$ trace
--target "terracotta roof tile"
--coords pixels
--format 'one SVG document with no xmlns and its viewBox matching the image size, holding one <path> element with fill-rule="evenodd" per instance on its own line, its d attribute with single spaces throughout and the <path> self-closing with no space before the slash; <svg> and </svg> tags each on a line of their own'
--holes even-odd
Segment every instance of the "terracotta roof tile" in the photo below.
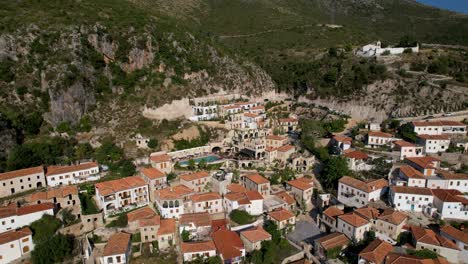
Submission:
<svg viewBox="0 0 468 264">
<path fill-rule="evenodd" d="M 416 147 L 416 145 L 412 143 L 402 140 L 399 140 L 395 141 L 392 143 L 400 147 Z"/>
<path fill-rule="evenodd" d="M 372 192 L 372 191 L 381 189 L 388 186 L 388 181 L 384 179 L 380 179 L 372 180 L 366 182 L 347 176 L 343 176 L 339 181 L 339 182 L 344 184 L 355 188 L 365 192 Z"/>
<path fill-rule="evenodd" d="M 164 173 L 159 170 L 155 168 L 143 168 L 140 170 L 142 174 L 143 175 L 150 179 L 155 179 L 162 178 L 166 177 L 165 173 Z"/>
<path fill-rule="evenodd" d="M 139 226 L 141 227 L 156 226 L 160 226 L 161 224 L 161 219 L 159 215 L 155 215 L 149 218 L 141 219 L 139 221 Z"/>
<path fill-rule="evenodd" d="M 269 240 L 272 238 L 271 234 L 270 234 L 264 230 L 261 226 L 259 226 L 257 227 L 249 230 L 241 231 L 240 235 L 244 237 L 248 240 L 253 243 L 259 242 L 260 241 Z"/>
<path fill-rule="evenodd" d="M 338 218 L 342 220 L 355 227 L 359 227 L 364 225 L 369 224 L 369 221 L 355 213 L 349 213 L 342 215 L 338 216 Z"/>
<path fill-rule="evenodd" d="M 150 159 L 151 161 L 156 163 L 165 162 L 171 161 L 171 157 L 169 155 L 165 154 L 156 154 L 158 155 L 154 155 L 150 156 Z"/>
<path fill-rule="evenodd" d="M 432 190 L 427 188 L 414 187 L 404 186 L 391 186 L 391 189 L 393 193 L 399 193 L 412 194 L 425 195 L 432 196 Z"/>
<path fill-rule="evenodd" d="M 468 179 L 468 174 L 457 173 L 453 173 L 445 171 L 440 170 L 436 172 L 438 174 L 440 178 L 452 180 L 457 179 Z"/>
<path fill-rule="evenodd" d="M 440 231 L 442 234 L 446 234 L 454 239 L 462 242 L 466 244 L 468 244 L 468 229 L 465 229 L 462 231 L 453 227 L 454 226 L 448 225 L 444 225 L 440 230 Z"/>
<path fill-rule="evenodd" d="M 103 182 L 102 182 L 95 184 L 95 188 L 99 190 L 99 194 L 102 196 L 110 195 L 111 194 L 130 189 L 140 187 L 147 185 L 146 183 L 141 177 L 137 176 L 130 176 L 132 177 L 128 177 L 120 179 Z"/>
<path fill-rule="evenodd" d="M 156 197 L 157 197 L 161 200 L 180 199 L 181 199 L 194 193 L 194 190 L 184 185 L 179 185 L 170 187 L 155 191 Z"/>
<path fill-rule="evenodd" d="M 0 245 L 1 245 L 18 240 L 19 239 L 32 235 L 32 232 L 29 227 L 25 227 L 18 230 L 13 230 L 5 232 L 0 234 Z"/>
<path fill-rule="evenodd" d="M 145 219 L 150 218 L 156 215 L 157 215 L 155 211 L 149 207 L 144 207 L 127 213 L 127 216 L 128 222 L 132 222 L 142 220 L 140 219 Z"/>
<path fill-rule="evenodd" d="M 211 226 L 211 219 L 210 214 L 206 212 L 201 212 L 203 213 L 195 213 L 183 214 L 180 216 L 179 223 L 181 226 L 186 225 L 193 223 L 196 227 L 200 227 Z"/>
<path fill-rule="evenodd" d="M 351 144 L 352 142 L 352 138 L 346 136 L 340 135 L 333 135 L 333 139 L 337 140 L 335 141 Z"/>
<path fill-rule="evenodd" d="M 278 135 L 276 135 L 270 134 L 272 135 L 268 135 L 266 138 L 266 139 L 271 140 L 280 140 L 280 141 L 288 139 L 286 137 Z"/>
<path fill-rule="evenodd" d="M 325 236 L 318 239 L 317 242 L 320 243 L 325 250 L 329 250 L 337 247 L 341 247 L 342 248 L 346 246 L 351 242 L 345 235 L 341 233 L 336 232 Z"/>
<path fill-rule="evenodd" d="M 365 153 L 361 151 L 355 150 L 354 151 L 346 152 L 344 155 L 345 157 L 350 158 L 361 160 L 365 160 L 369 158 L 369 156 Z"/>
<path fill-rule="evenodd" d="M 172 234 L 176 232 L 176 220 L 174 219 L 161 219 L 161 222 L 160 227 L 158 231 L 158 235 Z"/>
<path fill-rule="evenodd" d="M 278 146 L 277 151 L 283 152 L 286 152 L 291 150 L 295 148 L 294 146 L 290 145 L 285 145 L 283 146 L 279 147 Z"/>
<path fill-rule="evenodd" d="M 210 192 L 206 193 L 196 194 L 191 196 L 191 200 L 194 202 L 203 202 L 207 201 L 218 200 L 222 199 L 221 195 L 219 193 L 215 192 Z"/>
<path fill-rule="evenodd" d="M 294 118 L 283 118 L 278 120 L 280 121 L 278 122 L 282 123 L 286 123 L 290 122 L 291 123 L 298 122 L 298 119 Z"/>
<path fill-rule="evenodd" d="M 464 198 L 464 195 L 460 191 L 452 189 L 453 190 L 437 189 L 433 189 L 432 192 L 435 197 L 444 202 L 457 203 L 468 204 L 468 200 Z"/>
<path fill-rule="evenodd" d="M 418 135 L 419 138 L 426 140 L 448 140 L 451 138 L 447 135 L 432 135 L 425 134 L 421 135 Z"/>
<path fill-rule="evenodd" d="M 28 196 L 27 199 L 29 202 L 33 202 L 41 200 L 49 200 L 55 198 L 63 198 L 71 194 L 72 195 L 78 195 L 78 190 L 77 186 L 69 185 L 65 186 L 64 186 L 48 190 L 47 191 L 34 193 Z"/>
<path fill-rule="evenodd" d="M 103 256 L 108 256 L 122 254 L 126 253 L 129 248 L 131 235 L 129 233 L 119 232 L 111 235 L 104 249 Z"/>
<path fill-rule="evenodd" d="M 244 113 L 244 116 L 252 118 L 258 117 L 259 115 L 255 113 Z"/>
<path fill-rule="evenodd" d="M 270 182 L 265 178 L 259 174 L 251 174 L 244 176 L 251 181 L 257 184 L 265 184 Z"/>
<path fill-rule="evenodd" d="M 412 256 L 410 255 L 393 253 L 389 253 L 387 257 L 385 259 L 385 264 L 447 264 L 449 263 L 445 258 L 439 257 L 436 259 L 425 259 L 421 257 Z"/>
<path fill-rule="evenodd" d="M 251 201 L 254 200 L 261 200 L 265 199 L 263 197 L 258 191 L 254 190 L 250 190 L 250 191 L 245 192 L 246 197 Z"/>
<path fill-rule="evenodd" d="M 33 174 L 43 173 L 44 171 L 43 166 L 38 166 L 36 167 L 35 167 L 23 169 L 12 171 L 1 173 L 0 174 L 0 180 L 4 180 L 11 179 L 19 177 L 21 177 Z"/>
<path fill-rule="evenodd" d="M 277 210 L 269 212 L 268 213 L 269 216 L 279 222 L 287 220 L 295 217 L 295 215 L 289 211 L 285 209 L 280 209 L 278 210 Z"/>
<path fill-rule="evenodd" d="M 226 230 L 221 229 L 213 233 L 212 236 L 214 242 L 218 252 L 222 255 L 222 258 L 226 261 L 237 257 L 241 257 L 242 255 L 241 249 L 245 249 L 242 241 L 237 233 L 232 231 Z"/>
<path fill-rule="evenodd" d="M 393 251 L 393 246 L 390 244 L 381 240 L 377 239 L 373 241 L 365 248 L 359 253 L 359 257 L 364 259 L 368 261 L 368 263 L 383 263 L 386 257 L 389 253 Z"/>
<path fill-rule="evenodd" d="M 379 131 L 370 131 L 368 134 L 368 136 L 379 137 L 388 138 L 392 138 L 393 136 L 392 134 Z"/>
<path fill-rule="evenodd" d="M 304 191 L 314 188 L 313 181 L 300 180 L 305 177 L 303 177 L 298 179 L 292 180 L 287 182 L 287 184 L 292 186 L 303 191 Z"/>
<path fill-rule="evenodd" d="M 404 165 L 399 168 L 400 172 L 408 178 L 414 178 L 423 179 L 425 178 L 423 174 L 419 171 L 408 165 Z"/>
<path fill-rule="evenodd" d="M 180 179 L 186 181 L 192 181 L 204 178 L 209 177 L 209 173 L 205 171 L 201 171 L 197 172 L 180 175 Z"/>
<path fill-rule="evenodd" d="M 410 230 L 417 243 L 422 243 L 429 244 L 437 246 L 449 248 L 459 250 L 457 246 L 451 241 L 437 234 L 433 231 L 429 229 L 424 229 L 416 226 L 412 226 L 411 225 Z"/>
<path fill-rule="evenodd" d="M 344 211 L 336 207 L 330 207 L 323 211 L 323 214 L 331 218 L 334 218 L 340 215 L 343 215 L 344 213 Z"/>
<path fill-rule="evenodd" d="M 68 173 L 78 171 L 85 170 L 93 168 L 97 168 L 99 171 L 99 167 L 97 162 L 85 162 L 87 163 L 82 163 L 77 165 L 63 166 L 51 166 L 47 167 L 47 171 L 46 176 L 50 176 L 60 174 Z"/>
<path fill-rule="evenodd" d="M 194 253 L 198 252 L 215 251 L 216 247 L 213 241 L 209 239 L 209 241 L 189 242 L 182 242 L 181 245 L 181 252 L 184 253 Z"/>
<path fill-rule="evenodd" d="M 434 162 L 439 162 L 440 160 L 436 158 L 430 156 L 427 156 L 423 157 L 409 157 L 405 158 L 405 160 L 415 164 L 422 168 L 434 168 Z"/>
<path fill-rule="evenodd" d="M 379 211 L 375 208 L 368 206 L 369 207 L 358 208 L 353 211 L 369 221 L 375 219 L 380 215 Z"/>
<path fill-rule="evenodd" d="M 247 190 L 246 188 L 241 185 L 236 183 L 231 183 L 233 184 L 229 184 L 226 188 L 228 191 L 233 192 L 246 192 Z"/>
<path fill-rule="evenodd" d="M 50 210 L 55 208 L 54 204 L 52 203 L 43 203 L 39 204 L 27 205 L 22 207 L 18 207 L 17 208 L 15 204 L 5 207 L 1 207 L 0 210 L 0 218 L 2 218 L 14 216 L 26 215 L 38 212 Z"/>
<path fill-rule="evenodd" d="M 295 199 L 289 194 L 285 191 L 281 191 L 283 192 L 276 193 L 275 195 L 283 200 L 289 205 L 291 205 L 296 203 Z"/>
<path fill-rule="evenodd" d="M 385 210 L 378 218 L 379 219 L 386 222 L 390 223 L 394 225 L 399 225 L 408 219 L 408 215 L 402 212 L 391 210 L 393 209 L 387 209 L 389 210 Z"/>
</svg>

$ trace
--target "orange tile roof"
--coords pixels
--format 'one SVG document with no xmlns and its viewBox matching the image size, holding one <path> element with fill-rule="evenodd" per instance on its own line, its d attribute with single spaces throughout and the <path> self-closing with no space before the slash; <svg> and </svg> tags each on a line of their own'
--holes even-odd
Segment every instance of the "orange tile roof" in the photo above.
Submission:
<svg viewBox="0 0 468 264">
<path fill-rule="evenodd" d="M 182 242 L 181 245 L 181 252 L 184 253 L 194 253 L 198 252 L 215 251 L 216 247 L 213 241 L 209 240 L 209 241 L 188 242 Z"/>
<path fill-rule="evenodd" d="M 375 219 L 380 215 L 379 211 L 375 208 L 369 206 L 365 207 L 364 207 L 356 209 L 353 211 L 364 218 L 369 221 Z"/>
<path fill-rule="evenodd" d="M 63 198 L 71 194 L 72 195 L 78 195 L 78 190 L 77 186 L 67 185 L 68 186 L 64 186 L 52 189 L 42 192 L 34 193 L 28 196 L 27 199 L 29 202 L 33 202 L 41 200 L 49 200 L 55 198 Z"/>
<path fill-rule="evenodd" d="M 386 222 L 390 223 L 394 225 L 399 225 L 408 219 L 408 215 L 402 212 L 391 210 L 393 209 L 386 209 L 388 210 L 384 210 L 384 212 L 377 218 L 379 219 Z"/>
<path fill-rule="evenodd" d="M 269 216 L 279 222 L 287 220 L 295 217 L 295 215 L 289 211 L 285 209 L 281 209 L 269 212 L 268 213 Z"/>
<path fill-rule="evenodd" d="M 141 219 L 139 221 L 139 226 L 141 227 L 156 226 L 160 226 L 161 224 L 161 219 L 159 215 L 155 215 L 149 218 Z"/>
<path fill-rule="evenodd" d="M 266 108 L 262 105 L 258 105 L 258 106 L 251 107 L 250 110 L 262 110 Z"/>
<path fill-rule="evenodd" d="M 245 192 L 246 197 L 251 201 L 254 200 L 262 200 L 264 199 L 262 195 L 257 191 L 256 190 L 253 190 Z"/>
<path fill-rule="evenodd" d="M 60 174 L 69 173 L 77 171 L 85 170 L 93 168 L 97 168 L 99 167 L 97 162 L 85 162 L 87 163 L 82 163 L 77 165 L 63 166 L 51 166 L 47 167 L 47 171 L 46 176 L 48 176 Z"/>
<path fill-rule="evenodd" d="M 348 176 L 344 176 L 338 181 L 341 183 L 355 188 L 365 192 L 372 192 L 372 191 L 381 189 L 388 186 L 388 181 L 384 179 L 380 179 L 372 180 L 365 182 Z"/>
<path fill-rule="evenodd" d="M 462 126 L 466 127 L 466 125 L 462 123 L 457 121 L 441 120 L 439 121 L 414 121 L 412 122 L 413 126 L 418 127 L 437 126 Z"/>
<path fill-rule="evenodd" d="M 432 192 L 435 197 L 444 202 L 457 203 L 468 204 L 468 200 L 464 198 L 463 193 L 457 190 L 434 189 L 433 189 Z"/>
<path fill-rule="evenodd" d="M 287 182 L 287 184 L 292 186 L 303 191 L 305 191 L 313 188 L 314 186 L 312 181 L 308 182 L 300 179 L 303 179 L 301 178 L 297 179 L 295 179 Z"/>
<path fill-rule="evenodd" d="M 126 190 L 139 187 L 145 186 L 147 185 L 146 183 L 141 177 L 137 176 L 132 176 L 130 177 L 122 178 L 120 179 L 103 182 L 102 182 L 95 184 L 95 188 L 99 191 L 100 196 L 104 196 L 112 194 Z"/>
<path fill-rule="evenodd" d="M 286 123 L 291 122 L 291 123 L 298 122 L 298 119 L 294 118 L 283 118 L 278 120 L 280 121 L 278 122 L 282 123 Z"/>
<path fill-rule="evenodd" d="M 449 263 L 445 258 L 439 257 L 435 259 L 425 259 L 421 257 L 418 257 L 410 255 L 393 253 L 391 253 L 386 257 L 385 262 L 385 264 L 447 264 Z"/>
<path fill-rule="evenodd" d="M 19 177 L 27 176 L 32 174 L 43 173 L 44 171 L 43 166 L 38 166 L 36 167 L 35 167 L 23 169 L 12 171 L 1 173 L 0 174 L 0 180 L 4 180 L 11 179 Z"/>
<path fill-rule="evenodd" d="M 255 228 L 249 230 L 241 231 L 240 235 L 244 237 L 248 240 L 253 243 L 259 242 L 260 241 L 269 240 L 272 238 L 271 234 L 270 234 L 264 230 L 261 226 L 259 226 Z"/>
<path fill-rule="evenodd" d="M 164 173 L 157 169 L 152 167 L 150 168 L 143 168 L 140 170 L 142 174 L 143 175 L 150 179 L 155 179 L 162 178 L 166 177 L 165 173 Z"/>
<path fill-rule="evenodd" d="M 351 242 L 344 234 L 336 232 L 335 232 L 318 239 L 317 242 L 321 244 L 322 246 L 326 251 L 337 247 L 341 247 L 342 248 L 346 246 Z"/>
<path fill-rule="evenodd" d="M 204 178 L 209 177 L 209 173 L 205 171 L 201 171 L 197 172 L 180 175 L 180 179 L 186 181 L 192 181 Z"/>
<path fill-rule="evenodd" d="M 323 211 L 323 214 L 331 218 L 334 218 L 340 215 L 343 215 L 344 213 L 344 211 L 336 207 L 330 207 Z"/>
<path fill-rule="evenodd" d="M 191 200 L 196 203 L 199 202 L 203 202 L 215 200 L 221 200 L 222 198 L 220 194 L 216 192 L 210 192 L 206 193 L 196 194 L 191 196 Z"/>
<path fill-rule="evenodd" d="M 241 107 L 237 105 L 226 105 L 222 107 L 225 109 L 240 109 Z"/>
<path fill-rule="evenodd" d="M 32 235 L 32 232 L 29 227 L 25 227 L 20 229 L 15 231 L 15 230 L 8 231 L 0 234 L 0 245 L 1 245 L 18 240 L 25 237 Z"/>
<path fill-rule="evenodd" d="M 275 195 L 283 200 L 289 205 L 295 204 L 296 203 L 294 198 L 289 194 L 285 191 L 281 191 L 283 192 L 276 193 Z"/>
<path fill-rule="evenodd" d="M 282 152 L 286 152 L 290 150 L 295 148 L 294 146 L 290 145 L 285 145 L 280 147 L 279 147 L 275 150 Z"/>
<path fill-rule="evenodd" d="M 359 253 L 359 257 L 364 259 L 368 261 L 368 263 L 383 263 L 383 262 L 388 254 L 393 251 L 393 246 L 390 244 L 379 239 L 376 239 L 373 241 L 365 248 Z"/>
<path fill-rule="evenodd" d="M 444 225 L 440 230 L 441 233 L 444 233 L 456 240 L 460 241 L 466 244 L 468 244 L 468 229 L 465 229 L 462 231 L 453 227 L 454 226 L 448 225 Z"/>
<path fill-rule="evenodd" d="M 17 216 L 30 214 L 43 211 L 54 209 L 55 207 L 53 203 L 43 203 L 39 204 L 27 205 L 22 207 L 18 207 L 17 208 L 15 204 L 5 207 L 1 207 L 0 210 L 0 218 L 4 218 L 13 216 Z"/>
<path fill-rule="evenodd" d="M 121 254 L 125 254 L 128 250 L 130 246 L 130 242 L 131 234 L 123 232 L 119 232 L 111 235 L 104 249 L 103 256 L 108 256 Z"/>
<path fill-rule="evenodd" d="M 455 243 L 452 242 L 452 241 L 437 234 L 433 231 L 429 229 L 425 229 L 420 227 L 415 226 L 411 226 L 410 231 L 417 242 L 418 243 L 422 243 L 429 244 L 437 246 L 449 248 L 459 250 Z"/>
<path fill-rule="evenodd" d="M 365 153 L 361 151 L 355 150 L 354 151 L 350 151 L 345 153 L 344 156 L 346 157 L 355 159 L 364 160 L 368 159 L 370 157 Z"/>
<path fill-rule="evenodd" d="M 346 136 L 340 135 L 333 135 L 333 139 L 334 139 L 339 142 L 342 142 L 350 144 L 352 143 L 352 138 Z"/>
<path fill-rule="evenodd" d="M 425 195 L 432 196 L 432 190 L 427 188 L 414 187 L 404 186 L 391 186 L 391 189 L 393 193 L 399 193 L 412 194 Z"/>
<path fill-rule="evenodd" d="M 378 137 L 391 138 L 393 137 L 393 135 L 388 133 L 377 131 L 370 131 L 369 133 L 368 131 L 368 136 Z"/>
<path fill-rule="evenodd" d="M 259 115 L 255 113 L 244 113 L 244 116 L 252 118 L 258 117 Z"/>
<path fill-rule="evenodd" d="M 273 140 L 286 140 L 287 138 L 283 136 L 271 134 L 272 135 L 268 135 L 266 138 L 266 139 Z"/>
<path fill-rule="evenodd" d="M 412 143 L 402 140 L 399 140 L 395 141 L 392 143 L 400 147 L 416 147 L 416 145 Z"/>
<path fill-rule="evenodd" d="M 259 174 L 258 173 L 256 174 L 251 174 L 244 176 L 248 179 L 253 182 L 257 184 L 265 184 L 270 182 L 265 178 Z"/>
<path fill-rule="evenodd" d="M 229 224 L 229 220 L 225 218 L 226 219 L 222 219 L 212 220 L 211 223 L 211 227 L 213 232 L 220 230 L 227 230 Z"/>
<path fill-rule="evenodd" d="M 423 174 L 419 171 L 408 165 L 404 165 L 399 168 L 400 172 L 408 178 L 417 178 L 421 179 L 425 178 Z"/>
<path fill-rule="evenodd" d="M 193 190 L 188 187 L 184 185 L 179 185 L 170 187 L 155 191 L 156 196 L 161 200 L 180 199 L 184 198 L 184 197 L 194 193 L 194 190 Z"/>
<path fill-rule="evenodd" d="M 236 183 L 231 183 L 233 184 L 230 184 L 225 188 L 231 192 L 246 192 L 247 190 L 246 188 L 241 185 Z"/>
<path fill-rule="evenodd" d="M 176 220 L 172 218 L 170 219 L 161 219 L 160 227 L 157 234 L 159 235 L 172 234 L 176 232 Z"/>
<path fill-rule="evenodd" d="M 201 213 L 196 213 L 182 214 L 179 219 L 179 223 L 182 227 L 182 225 L 187 225 L 192 223 L 197 227 L 210 226 L 211 224 L 211 217 L 209 213 L 207 212 L 203 212 Z"/>
<path fill-rule="evenodd" d="M 452 180 L 459 179 L 468 179 L 468 174 L 457 173 L 453 173 L 446 171 L 438 170 L 437 173 L 438 174 L 440 178 Z"/>
<path fill-rule="evenodd" d="M 229 230 L 225 230 L 221 229 L 213 233 L 212 236 L 214 242 L 218 252 L 221 254 L 224 261 L 239 257 L 243 256 L 241 250 L 244 249 L 244 245 L 242 241 L 237 233 Z"/>
<path fill-rule="evenodd" d="M 432 135 L 425 134 L 421 135 L 418 135 L 419 138 L 426 140 L 448 140 L 451 138 L 447 135 Z"/>
<path fill-rule="evenodd" d="M 150 159 L 151 161 L 156 163 L 165 162 L 171 161 L 171 157 L 169 155 L 165 154 L 157 154 L 159 155 L 154 155 L 150 156 Z"/>
<path fill-rule="evenodd" d="M 365 225 L 369 223 L 369 221 L 362 217 L 357 214 L 353 213 L 349 213 L 347 214 L 346 214 L 338 216 L 338 218 L 342 220 L 355 227 L 359 227 Z"/>
<path fill-rule="evenodd" d="M 405 160 L 415 164 L 422 168 L 434 168 L 433 162 L 437 162 L 441 160 L 438 159 L 430 156 L 427 156 L 423 157 L 409 157 L 405 158 Z"/>
<path fill-rule="evenodd" d="M 147 207 L 140 208 L 131 212 L 127 213 L 127 216 L 128 222 L 132 222 L 153 217 L 153 216 L 157 215 L 155 211 L 149 207 L 145 206 Z"/>
</svg>

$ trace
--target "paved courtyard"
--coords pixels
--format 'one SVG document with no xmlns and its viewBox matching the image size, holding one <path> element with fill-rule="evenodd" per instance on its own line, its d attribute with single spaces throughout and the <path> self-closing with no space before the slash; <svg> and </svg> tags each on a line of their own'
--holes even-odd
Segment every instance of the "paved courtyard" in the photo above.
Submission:
<svg viewBox="0 0 468 264">
<path fill-rule="evenodd" d="M 321 236 L 321 233 L 319 229 L 314 222 L 307 221 L 303 220 L 300 220 L 296 222 L 296 227 L 294 231 L 286 235 L 288 239 L 295 243 L 299 245 L 301 241 L 307 242 L 313 245 L 313 241 Z"/>
</svg>

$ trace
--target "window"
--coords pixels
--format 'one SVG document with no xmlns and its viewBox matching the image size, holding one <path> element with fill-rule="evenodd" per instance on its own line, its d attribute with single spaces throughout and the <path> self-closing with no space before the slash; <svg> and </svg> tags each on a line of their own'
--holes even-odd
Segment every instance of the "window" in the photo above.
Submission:
<svg viewBox="0 0 468 264">
<path fill-rule="evenodd" d="M 28 236 L 27 238 L 22 239 L 22 242 L 28 242 L 29 240 Z"/>
<path fill-rule="evenodd" d="M 11 219 L 11 223 L 14 223 L 16 221 L 13 219 Z"/>
<path fill-rule="evenodd" d="M 10 248 L 14 248 L 14 244 L 10 244 Z"/>
</svg>

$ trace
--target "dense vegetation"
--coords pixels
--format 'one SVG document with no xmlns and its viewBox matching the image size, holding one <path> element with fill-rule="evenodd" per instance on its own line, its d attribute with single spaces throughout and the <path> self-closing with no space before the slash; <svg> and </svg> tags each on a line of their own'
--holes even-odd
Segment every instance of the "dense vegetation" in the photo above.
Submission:
<svg viewBox="0 0 468 264">
<path fill-rule="evenodd" d="M 235 209 L 234 211 L 233 209 L 229 215 L 229 218 L 236 223 L 240 225 L 243 225 L 251 223 L 255 221 L 256 219 L 256 218 L 245 211 Z"/>
</svg>

